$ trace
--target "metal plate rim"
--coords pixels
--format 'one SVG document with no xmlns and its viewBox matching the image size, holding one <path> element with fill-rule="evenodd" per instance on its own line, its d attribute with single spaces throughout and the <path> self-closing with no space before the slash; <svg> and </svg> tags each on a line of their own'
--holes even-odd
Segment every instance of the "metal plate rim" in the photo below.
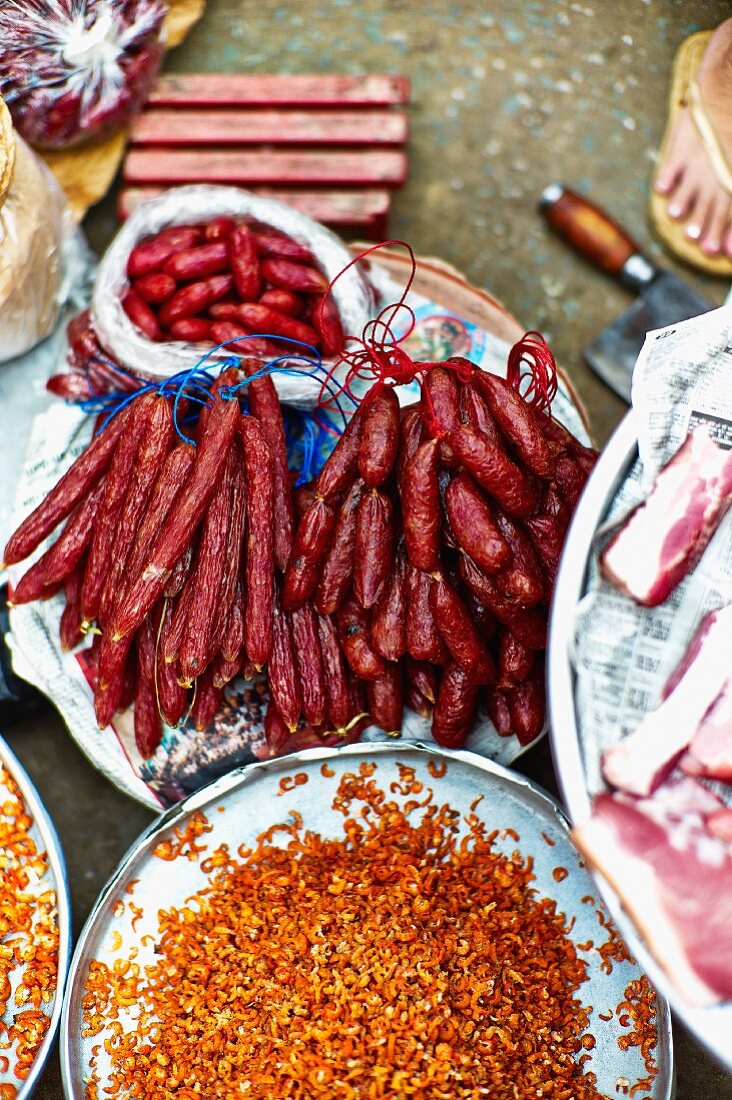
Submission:
<svg viewBox="0 0 732 1100">
<path fill-rule="evenodd" d="M 143 852 L 153 838 L 175 825 L 188 814 L 218 800 L 229 792 L 252 784 L 262 773 L 288 771 L 298 764 L 344 757 L 393 756 L 406 751 L 447 760 L 456 760 L 499 778 L 510 786 L 521 789 L 545 806 L 546 812 L 555 819 L 564 832 L 569 834 L 570 822 L 562 807 L 546 790 L 527 777 L 469 750 L 446 750 L 426 742 L 394 740 L 390 742 L 360 743 L 302 750 L 287 756 L 247 764 L 214 780 L 171 808 L 152 822 L 133 843 L 118 864 L 99 895 L 77 940 L 67 979 L 67 990 L 72 991 L 89 940 L 95 928 L 97 915 L 125 876 L 132 861 Z M 668 1053 L 666 1090 L 659 1100 L 671 1100 L 675 1090 L 675 1064 L 669 1007 L 665 997 L 657 990 L 658 1051 L 665 1049 Z M 74 1069 L 71 1059 L 70 1011 L 71 997 L 65 996 L 61 1020 L 59 1050 L 64 1092 L 68 1100 L 73 1100 Z"/>
<path fill-rule="evenodd" d="M 551 608 L 547 653 L 547 702 L 550 719 L 550 746 L 560 789 L 571 821 L 582 824 L 591 814 L 591 802 L 582 761 L 574 691 L 575 679 L 571 658 L 576 608 L 584 590 L 595 533 L 638 452 L 638 432 L 632 407 L 614 432 L 596 464 L 573 516 L 563 550 L 564 567 L 560 567 Z M 732 1049 L 724 1050 L 706 1035 L 704 1024 L 704 1010 L 687 1005 L 639 934 L 624 908 L 619 896 L 603 876 L 587 866 L 611 915 L 658 992 L 695 1038 L 719 1061 L 728 1068 L 732 1068 Z"/>
<path fill-rule="evenodd" d="M 4 738 L 0 734 L 0 761 L 8 768 L 17 784 L 27 809 L 39 831 L 46 847 L 49 868 L 53 877 L 57 901 L 59 941 L 57 984 L 49 1025 L 35 1058 L 30 1072 L 18 1089 L 17 1100 L 26 1100 L 30 1097 L 45 1066 L 59 1030 L 71 960 L 72 932 L 70 891 L 65 860 L 58 832 L 31 778 Z"/>
</svg>

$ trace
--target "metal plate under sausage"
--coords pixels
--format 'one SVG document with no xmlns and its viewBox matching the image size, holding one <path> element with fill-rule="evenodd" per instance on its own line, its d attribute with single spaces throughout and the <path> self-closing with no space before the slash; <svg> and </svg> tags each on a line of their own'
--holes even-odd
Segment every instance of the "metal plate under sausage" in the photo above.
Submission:
<svg viewBox="0 0 732 1100">
<path fill-rule="evenodd" d="M 0 1088 L 4 1085 L 11 1085 L 18 1089 L 15 1100 L 24 1100 L 31 1096 L 53 1045 L 59 1024 L 64 990 L 71 952 L 71 922 L 69 890 L 64 859 L 58 836 L 51 820 L 26 772 L 5 741 L 0 736 L 0 764 L 10 775 L 17 786 L 25 808 L 32 819 L 29 834 L 40 853 L 47 853 L 47 870 L 35 889 L 54 889 L 56 896 L 59 941 L 56 991 L 51 1001 L 40 1006 L 50 1021 L 43 1040 L 36 1053 L 29 1074 L 22 1082 L 15 1075 L 12 1051 L 1 1051 L 8 1060 L 8 1067 L 4 1069 L 4 1060 L 0 1066 Z M 4 1017 L 0 1017 L 0 1022 L 10 1023 L 16 1009 L 11 997 Z M 13 989 L 22 975 L 21 967 L 10 976 Z M 0 778 L 0 806 L 8 790 Z M 9 945 L 13 938 L 11 933 L 2 943 Z"/>
<path fill-rule="evenodd" d="M 588 571 L 596 532 L 605 519 L 615 496 L 638 456 L 638 436 L 631 410 L 619 425 L 597 462 L 574 514 L 567 538 L 553 598 L 547 663 L 547 691 L 551 722 L 552 751 L 565 804 L 573 822 L 582 823 L 590 816 L 592 795 L 584 762 L 585 752 L 589 747 L 575 703 L 575 676 L 572 656 L 574 645 L 574 627 L 579 602 L 586 592 Z M 731 1065 L 732 1006 L 695 1008 L 686 1004 L 654 958 L 624 911 L 618 895 L 599 874 L 594 879 L 621 933 L 658 990 L 662 991 L 675 1012 L 697 1039 L 722 1062 Z"/>
<path fill-rule="evenodd" d="M 519 836 L 518 842 L 508 837 L 496 843 L 499 850 L 533 856 L 537 893 L 556 900 L 558 910 L 577 920 L 569 937 L 578 945 L 591 940 L 600 945 L 608 935 L 598 921 L 596 905 L 581 901 L 593 892 L 590 878 L 570 841 L 566 820 L 551 798 L 527 780 L 470 752 L 449 753 L 423 745 L 380 744 L 312 749 L 288 757 L 239 769 L 192 795 L 153 824 L 132 847 L 101 894 L 79 940 L 72 964 L 61 1029 L 61 1062 L 67 1100 L 82 1100 L 93 1046 L 97 1048 L 100 1096 L 105 1086 L 104 1034 L 82 1038 L 82 998 L 91 960 L 99 959 L 110 965 L 136 947 L 140 968 L 153 960 L 159 907 L 178 906 L 208 880 L 197 861 L 181 858 L 168 862 L 154 856 L 156 846 L 188 821 L 194 812 L 204 813 L 213 830 L 198 841 L 206 844 L 209 853 L 225 842 L 233 852 L 242 844 L 253 845 L 258 835 L 296 810 L 303 816 L 303 827 L 329 837 L 343 834 L 343 818 L 331 806 L 340 778 L 366 761 L 376 765 L 375 781 L 398 802 L 407 801 L 389 785 L 399 778 L 398 764 L 411 766 L 418 780 L 435 791 L 436 798 L 465 814 L 476 798 L 483 796 L 475 811 L 491 830 L 513 829 Z M 619 1077 L 633 1082 L 647 1075 L 638 1047 L 622 1052 L 616 1040 L 625 1033 L 615 1012 L 630 981 L 640 976 L 640 968 L 628 962 L 616 963 L 609 975 L 601 969 L 601 957 L 596 947 L 580 952 L 587 963 L 589 978 L 579 991 L 582 1002 L 593 1006 L 590 1029 L 597 1042 L 587 1067 L 597 1074 L 599 1092 L 614 1096 Z M 672 1094 L 672 1045 L 668 1008 L 663 998 L 657 998 L 657 1074 L 650 1093 L 638 1092 L 638 1099 L 667 1100 Z M 281 794 L 280 779 L 303 772 L 308 780 Z M 444 763 L 447 771 L 437 779 L 427 766 Z M 558 883 L 552 874 L 557 867 L 567 868 L 568 876 Z M 332 775 L 324 776 L 320 767 L 327 762 Z M 130 901 L 134 901 L 134 929 L 130 917 Z M 132 1025 L 121 1011 L 122 1027 Z"/>
</svg>

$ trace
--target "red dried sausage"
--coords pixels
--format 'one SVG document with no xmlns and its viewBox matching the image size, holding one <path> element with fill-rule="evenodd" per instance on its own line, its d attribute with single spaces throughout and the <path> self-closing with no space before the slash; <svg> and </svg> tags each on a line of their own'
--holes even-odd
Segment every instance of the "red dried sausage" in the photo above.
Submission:
<svg viewBox="0 0 732 1100">
<path fill-rule="evenodd" d="M 529 649 L 544 649 L 546 645 L 546 616 L 537 606 L 527 610 L 516 606 L 514 602 L 504 598 L 497 588 L 494 578 L 486 576 L 466 554 L 460 556 L 459 568 L 462 579 L 472 590 L 484 606 L 490 610 L 498 620 L 509 627 L 514 635 Z"/>
<path fill-rule="evenodd" d="M 501 533 L 511 549 L 512 560 L 509 566 L 495 575 L 493 579 L 498 590 L 504 598 L 523 608 L 530 608 L 537 605 L 545 597 L 542 572 L 530 539 L 524 530 L 498 509 L 496 519 Z"/>
<path fill-rule="evenodd" d="M 44 598 L 52 587 L 73 573 L 86 551 L 92 536 L 93 525 L 104 487 L 99 484 L 85 500 L 81 502 L 56 541 L 34 565 L 26 572 L 12 592 L 12 603 L 18 605 Z"/>
<path fill-rule="evenodd" d="M 402 411 L 402 416 L 400 426 L 400 433 L 399 450 L 397 462 L 397 484 L 401 495 L 403 487 L 404 474 L 407 465 L 422 441 L 424 430 L 421 414 L 421 406 L 417 404 L 408 407 Z"/>
<path fill-rule="evenodd" d="M 321 614 L 333 614 L 338 610 L 345 599 L 352 582 L 357 513 L 364 486 L 360 478 L 351 487 L 339 508 L 335 523 L 331 545 L 322 566 L 314 601 L 316 610 Z"/>
<path fill-rule="evenodd" d="M 230 266 L 226 241 L 215 241 L 188 249 L 178 251 L 165 262 L 163 271 L 179 281 L 199 280 L 211 275 L 224 271 Z"/>
<path fill-rule="evenodd" d="M 509 706 L 513 731 L 522 745 L 526 745 L 534 741 L 543 728 L 545 717 L 545 702 L 543 662 L 537 660 L 528 678 L 508 693 Z"/>
<path fill-rule="evenodd" d="M 415 660 L 409 656 L 405 662 L 405 671 L 408 684 L 413 685 L 416 691 L 430 704 L 434 704 L 438 689 L 438 675 L 435 666 L 427 662 Z"/>
<path fill-rule="evenodd" d="M 173 339 L 188 342 L 208 342 L 211 335 L 211 323 L 200 317 L 184 317 L 172 323 L 170 327 L 170 335 Z"/>
<path fill-rule="evenodd" d="M 327 357 L 335 357 L 342 351 L 345 343 L 345 337 L 337 306 L 330 295 L 326 293 L 323 297 L 314 300 L 311 315 L 311 321 L 319 335 L 323 354 Z"/>
<path fill-rule="evenodd" d="M 316 486 L 317 493 L 325 499 L 329 499 L 348 488 L 358 475 L 358 460 L 362 428 L 362 413 L 358 409 L 345 428 L 318 476 Z"/>
<path fill-rule="evenodd" d="M 135 694 L 134 717 L 134 729 L 137 748 L 143 758 L 148 759 L 157 747 L 162 737 L 162 723 L 158 707 L 157 693 L 155 686 L 155 668 L 157 637 L 157 631 L 159 623 L 159 611 L 145 620 L 135 639 L 135 644 L 137 659 L 137 685 Z"/>
<path fill-rule="evenodd" d="M 490 410 L 503 435 L 513 448 L 525 467 L 538 476 L 546 479 L 552 475 L 554 464 L 553 456 L 545 438 L 538 426 L 534 413 L 521 396 L 507 381 L 493 374 L 479 370 L 473 373 L 473 381 L 487 401 Z"/>
<path fill-rule="evenodd" d="M 264 260 L 261 266 L 261 271 L 263 278 L 274 286 L 300 293 L 316 294 L 324 292 L 327 288 L 327 280 L 321 273 L 312 267 L 286 259 L 274 258 Z"/>
<path fill-rule="evenodd" d="M 246 482 L 246 504 L 247 526 L 245 564 L 246 612 L 245 623 L 245 649 L 248 659 L 260 671 L 268 659 L 272 645 L 272 617 L 274 578 L 273 511 L 274 478 L 273 465 L 262 427 L 255 417 L 245 416 L 240 418 L 240 431 L 243 447 Z"/>
<path fill-rule="evenodd" d="M 135 457 L 124 502 L 118 515 L 114 537 L 113 551 L 109 556 L 109 564 L 99 603 L 99 616 L 102 623 L 106 623 L 123 592 L 128 564 L 156 477 L 169 452 L 174 434 L 172 410 L 168 399 L 160 396 L 154 403 Z"/>
<path fill-rule="evenodd" d="M 268 664 L 268 678 L 270 690 L 278 710 L 290 731 L 294 732 L 298 724 L 302 708 L 302 698 L 298 673 L 295 660 L 290 620 L 283 610 L 275 586 L 275 594 L 273 606 L 273 642 Z"/>
<path fill-rule="evenodd" d="M 189 590 L 186 621 L 178 653 L 179 681 L 188 686 L 201 675 L 216 653 L 214 629 L 222 590 L 223 576 L 222 564 L 229 544 L 229 531 L 232 512 L 232 498 L 237 466 L 237 451 L 231 446 L 223 474 L 219 481 L 204 518 L 194 565 L 187 583 Z"/>
<path fill-rule="evenodd" d="M 432 577 L 407 563 L 406 568 L 406 602 L 407 606 L 406 625 L 406 652 L 416 660 L 439 664 L 445 663 L 448 658 L 447 651 L 435 623 L 430 601 L 430 593 L 433 583 Z"/>
<path fill-rule="evenodd" d="M 93 622 L 98 616 L 103 589 L 111 562 L 119 519 L 143 435 L 147 432 L 153 410 L 160 401 L 167 404 L 166 399 L 149 392 L 131 405 L 133 415 L 127 430 L 120 439 L 104 484 L 104 493 L 96 513 L 80 600 L 82 614 L 86 622 Z"/>
<path fill-rule="evenodd" d="M 450 664 L 443 673 L 432 717 L 432 734 L 437 743 L 447 748 L 458 748 L 463 745 L 473 726 L 477 710 L 478 698 L 478 687 L 459 664 Z"/>
<path fill-rule="evenodd" d="M 83 560 L 77 566 L 67 577 L 65 583 L 65 595 L 66 603 L 61 617 L 59 631 L 61 644 L 63 651 L 70 651 L 82 640 L 83 636 L 81 629 L 82 619 L 79 604 L 79 599 L 83 573 Z"/>
<path fill-rule="evenodd" d="M 282 573 L 286 570 L 292 550 L 295 520 L 291 484 L 289 474 L 285 431 L 280 402 L 271 376 L 265 375 L 249 382 L 246 388 L 251 413 L 259 420 L 271 456 L 273 477 L 274 548 L 276 564 Z"/>
<path fill-rule="evenodd" d="M 524 523 L 543 570 L 547 596 L 551 596 L 566 535 L 566 524 L 563 518 L 549 514 L 528 517 Z"/>
<path fill-rule="evenodd" d="M 384 388 L 377 392 L 372 391 L 364 400 L 361 410 L 363 425 L 358 455 L 358 466 L 364 481 L 369 488 L 378 488 L 387 480 L 395 465 L 399 443 L 400 417 L 398 398 L 392 388 Z"/>
<path fill-rule="evenodd" d="M 287 338 L 302 342 L 317 347 L 318 337 L 314 328 L 304 322 L 277 311 L 260 302 L 243 304 L 238 307 L 238 317 L 248 330 Z"/>
<path fill-rule="evenodd" d="M 483 688 L 482 697 L 488 715 L 498 735 L 503 737 L 508 736 L 512 733 L 512 722 L 508 699 L 505 691 L 495 685 L 489 685 Z"/>
<path fill-rule="evenodd" d="M 383 594 L 373 609 L 371 624 L 371 639 L 374 650 L 389 661 L 398 661 L 406 653 L 406 604 L 405 579 L 406 569 L 403 551 L 399 550 L 396 556 L 394 567 L 389 577 Z"/>
<path fill-rule="evenodd" d="M 314 593 L 319 577 L 323 559 L 330 545 L 336 518 L 333 505 L 324 499 L 317 497 L 300 522 L 295 538 L 291 558 L 285 575 L 282 600 L 286 610 L 290 611 L 301 606 Z"/>
<path fill-rule="evenodd" d="M 317 624 L 323 662 L 324 679 L 329 723 L 336 729 L 343 729 L 353 716 L 351 712 L 351 700 L 345 663 L 335 624 L 331 616 L 318 616 Z"/>
<path fill-rule="evenodd" d="M 178 682 L 174 665 L 164 660 L 164 652 L 173 619 L 174 605 L 172 601 L 165 600 L 162 623 L 156 647 L 155 666 L 155 681 L 158 704 L 161 715 L 168 726 L 177 727 L 188 709 L 190 698 L 189 693 Z"/>
<path fill-rule="evenodd" d="M 228 238 L 236 227 L 236 223 L 232 218 L 222 215 L 211 220 L 206 226 L 204 230 L 204 235 L 207 240 L 224 240 Z"/>
<path fill-rule="evenodd" d="M 298 317 L 304 312 L 304 302 L 302 297 L 290 291 L 273 287 L 264 291 L 259 298 L 260 303 L 291 317 Z"/>
<path fill-rule="evenodd" d="M 40 543 L 64 519 L 70 514 L 78 502 L 84 498 L 105 473 L 111 462 L 121 435 L 126 433 L 132 407 L 128 406 L 124 411 L 113 418 L 102 431 L 98 433 L 44 499 L 22 522 L 10 538 L 4 551 L 4 565 L 15 564 L 30 555 Z"/>
<path fill-rule="evenodd" d="M 366 609 L 371 608 L 381 596 L 392 567 L 394 552 L 393 507 L 390 499 L 376 489 L 362 495 L 357 512 L 353 585 L 357 601 Z"/>
<path fill-rule="evenodd" d="M 435 577 L 430 593 L 430 602 L 437 627 L 452 657 L 476 683 L 493 682 L 496 676 L 495 668 L 491 657 L 465 605 L 451 584 L 440 574 Z"/>
<path fill-rule="evenodd" d="M 213 683 L 213 670 L 210 666 L 196 682 L 194 703 L 192 709 L 192 716 L 196 730 L 201 733 L 208 728 L 221 708 L 224 692 Z"/>
<path fill-rule="evenodd" d="M 420 445 L 405 468 L 401 489 L 403 531 L 406 551 L 414 567 L 430 573 L 438 569 L 440 564 L 440 490 L 438 478 L 438 443 L 434 438 Z"/>
<path fill-rule="evenodd" d="M 389 664 L 381 677 L 367 683 L 367 707 L 370 722 L 381 729 L 389 736 L 396 736 L 401 732 L 404 707 L 404 680 L 402 668 L 399 664 Z"/>
<path fill-rule="evenodd" d="M 324 722 L 327 708 L 322 656 L 318 631 L 317 617 L 311 605 L 307 602 L 303 607 L 291 613 L 292 638 L 296 664 L 301 688 L 303 714 L 308 723 L 314 726 L 319 726 Z"/>
<path fill-rule="evenodd" d="M 498 637 L 498 661 L 499 685 L 504 688 L 520 683 L 528 677 L 534 662 L 534 652 L 522 644 L 511 632 L 507 627 L 501 626 Z"/>
<path fill-rule="evenodd" d="M 191 227 L 172 227 L 170 229 L 149 240 L 140 243 L 131 250 L 128 258 L 126 272 L 130 279 L 136 279 L 160 270 L 170 257 L 179 251 L 191 248 L 201 239 L 200 231 Z"/>
<path fill-rule="evenodd" d="M 175 292 L 177 288 L 177 282 L 173 277 L 161 272 L 155 272 L 144 276 L 134 282 L 132 290 L 147 303 L 159 303 L 167 301 Z"/>
<path fill-rule="evenodd" d="M 575 459 L 566 454 L 559 457 L 554 473 L 554 479 L 561 495 L 572 511 L 575 507 L 588 477 Z"/>
<path fill-rule="evenodd" d="M 221 475 L 240 419 L 238 401 L 219 399 L 215 401 L 205 426 L 185 492 L 177 496 L 168 514 L 165 524 L 148 555 L 148 560 L 140 575 L 133 578 L 108 627 L 115 641 L 136 629 L 161 595 L 173 567 L 191 541 L 194 532 L 199 525 Z"/>
<path fill-rule="evenodd" d="M 375 652 L 371 645 L 368 615 L 352 596 L 344 603 L 337 616 L 339 635 L 346 659 L 354 674 L 363 680 L 376 680 L 386 674 L 386 662 Z"/>
<path fill-rule="evenodd" d="M 245 528 L 246 490 L 243 457 L 240 444 L 236 440 L 233 446 L 233 471 L 227 544 L 221 566 L 222 575 L 214 625 L 212 646 L 214 651 L 224 646 L 224 641 L 236 595 L 240 576 Z M 241 644 L 235 653 L 229 653 L 230 660 L 239 659 Z"/>
<path fill-rule="evenodd" d="M 476 562 L 486 572 L 497 572 L 511 563 L 512 553 L 509 545 L 499 529 L 492 510 L 470 475 L 462 471 L 450 481 L 445 494 L 445 506 L 450 528 L 457 542 Z"/>
<path fill-rule="evenodd" d="M 458 459 L 489 494 L 509 515 L 520 517 L 527 516 L 535 510 L 537 502 L 537 492 L 528 475 L 511 460 L 499 444 L 491 441 L 471 425 L 462 425 L 450 433 L 449 441 Z"/>
<path fill-rule="evenodd" d="M 445 435 L 460 423 L 458 381 L 456 375 L 451 371 L 443 367 L 435 366 L 427 372 L 422 387 L 423 393 L 422 402 L 425 412 L 429 418 L 429 426 L 431 431 L 439 440 L 440 461 L 445 465 L 451 466 L 455 464 L 455 456 Z"/>
<path fill-rule="evenodd" d="M 257 250 L 262 256 L 288 259 L 300 262 L 309 263 L 313 262 L 313 256 L 310 250 L 289 237 L 273 234 L 258 233 L 254 234 Z"/>
</svg>

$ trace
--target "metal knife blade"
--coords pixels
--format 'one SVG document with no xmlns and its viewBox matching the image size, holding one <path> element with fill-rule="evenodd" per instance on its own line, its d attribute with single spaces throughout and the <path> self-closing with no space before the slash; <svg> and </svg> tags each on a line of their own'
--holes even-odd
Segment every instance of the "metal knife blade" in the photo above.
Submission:
<svg viewBox="0 0 732 1100">
<path fill-rule="evenodd" d="M 591 368 L 620 396 L 629 401 L 633 368 L 647 331 L 664 327 L 708 311 L 715 307 L 672 273 L 657 266 L 621 226 L 608 214 L 586 197 L 561 184 L 555 183 L 546 187 L 539 200 L 539 209 L 553 230 L 594 266 L 616 279 L 637 296 L 638 300 L 603 332 L 585 351 L 585 357 Z"/>
<path fill-rule="evenodd" d="M 585 359 L 592 370 L 622 399 L 630 404 L 632 375 L 636 360 L 649 330 L 661 328 L 717 308 L 671 272 L 662 270 L 640 290 L 640 295 L 633 305 L 606 328 L 584 351 Z"/>
</svg>

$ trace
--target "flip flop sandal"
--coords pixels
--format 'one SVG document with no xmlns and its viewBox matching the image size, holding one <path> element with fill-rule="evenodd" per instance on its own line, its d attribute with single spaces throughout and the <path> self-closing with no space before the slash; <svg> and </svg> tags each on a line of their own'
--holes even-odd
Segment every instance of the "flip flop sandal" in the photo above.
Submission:
<svg viewBox="0 0 732 1100">
<path fill-rule="evenodd" d="M 726 160 L 723 151 L 702 103 L 696 77 L 712 31 L 702 31 L 689 36 L 678 49 L 673 66 L 667 123 L 659 158 L 659 165 L 663 162 L 674 126 L 681 110 L 687 106 L 698 133 L 710 167 L 720 185 L 732 195 L 732 169 Z M 728 277 L 732 275 L 732 259 L 725 256 L 706 256 L 697 245 L 684 234 L 684 223 L 670 217 L 667 210 L 668 197 L 651 190 L 650 215 L 654 229 L 664 245 L 676 256 L 692 266 L 709 274 Z"/>
</svg>

